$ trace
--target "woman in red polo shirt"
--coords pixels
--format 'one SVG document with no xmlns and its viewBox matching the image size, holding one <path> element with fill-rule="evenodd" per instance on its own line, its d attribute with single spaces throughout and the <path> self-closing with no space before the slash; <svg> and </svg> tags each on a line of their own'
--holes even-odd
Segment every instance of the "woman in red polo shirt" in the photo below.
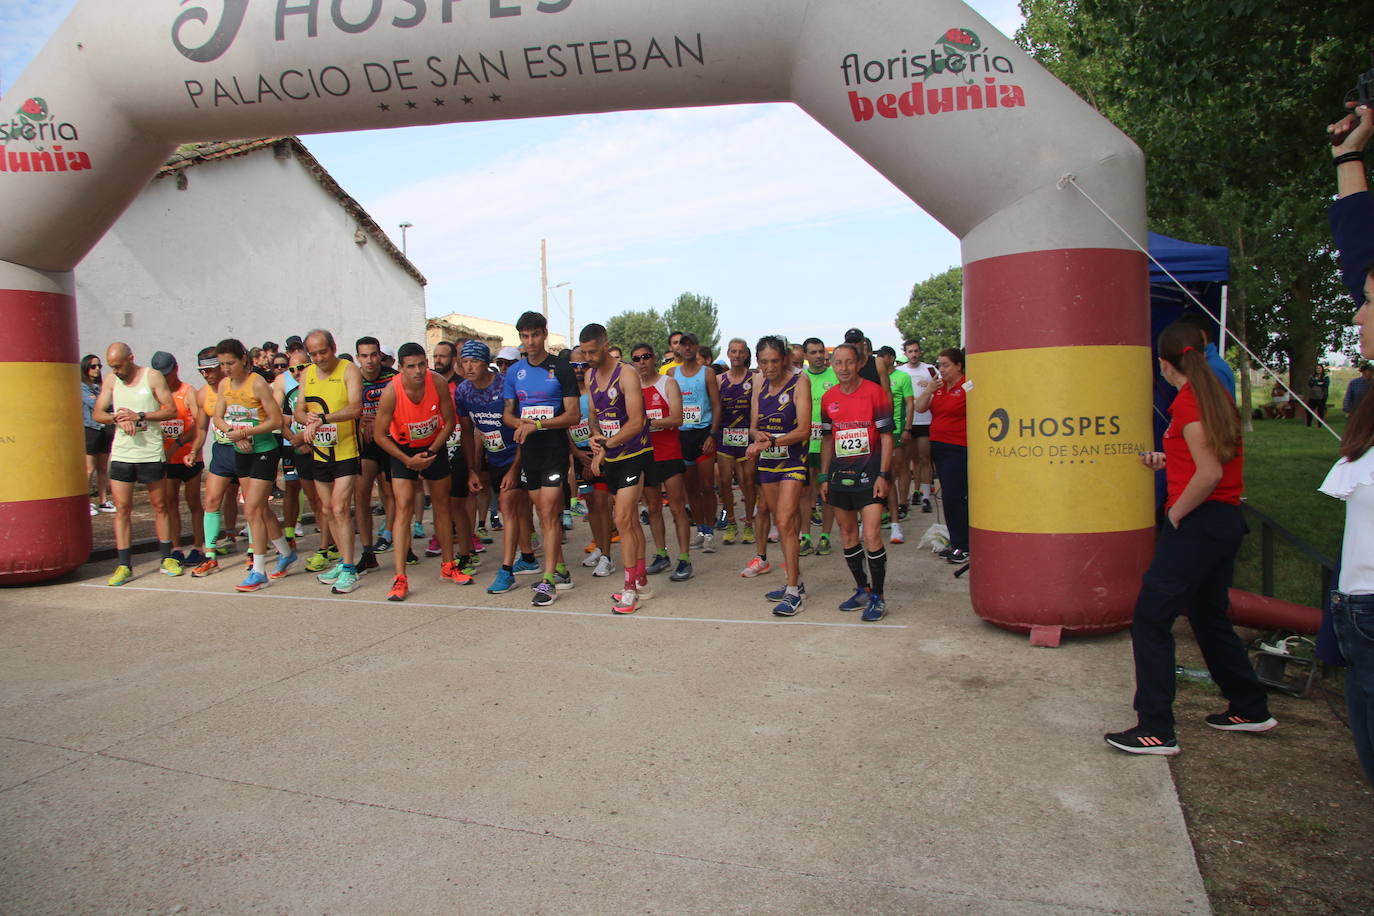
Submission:
<svg viewBox="0 0 1374 916">
<path fill-rule="evenodd" d="M 931 455 L 940 483 L 940 490 L 951 544 L 941 553 L 950 563 L 961 564 L 969 560 L 968 477 L 966 394 L 973 384 L 964 377 L 964 350 L 956 348 L 947 348 L 939 353 L 935 364 L 939 377 L 922 383 L 915 396 L 912 410 L 917 413 L 929 410 L 932 416 L 930 428 Z"/>
<path fill-rule="evenodd" d="M 1228 597 L 1236 555 L 1247 529 L 1239 505 L 1243 489 L 1243 453 L 1239 417 L 1233 401 L 1207 363 L 1203 336 L 1195 326 L 1176 321 L 1162 331 L 1157 345 L 1161 375 L 1179 391 L 1170 409 L 1171 422 L 1163 437 L 1163 452 L 1143 453 L 1142 462 L 1152 470 L 1165 469 L 1167 479 L 1166 518 L 1136 603 L 1131 627 L 1136 683 L 1134 706 L 1139 721 L 1135 728 L 1103 736 L 1112 747 L 1134 754 L 1176 755 L 1179 751 L 1174 729 L 1175 655 L 1172 625 L 1185 611 L 1211 676 L 1229 703 L 1227 711 L 1206 716 L 1206 724 L 1222 730 L 1260 732 L 1278 724 L 1269 714 L 1266 691 L 1257 679 L 1244 648 L 1227 617 Z"/>
</svg>

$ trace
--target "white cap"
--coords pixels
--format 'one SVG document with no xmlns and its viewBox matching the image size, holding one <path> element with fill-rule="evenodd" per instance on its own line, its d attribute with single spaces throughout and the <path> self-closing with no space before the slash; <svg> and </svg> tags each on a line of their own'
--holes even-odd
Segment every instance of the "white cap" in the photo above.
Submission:
<svg viewBox="0 0 1374 916">
<path fill-rule="evenodd" d="M 514 346 L 504 346 L 496 353 L 495 360 L 501 360 L 518 361 L 521 357 L 520 353 Z"/>
<path fill-rule="evenodd" d="M 386 345 L 380 345 L 380 351 L 383 356 L 388 357 L 394 360 L 396 356 L 396 352 L 394 348 Z"/>
</svg>

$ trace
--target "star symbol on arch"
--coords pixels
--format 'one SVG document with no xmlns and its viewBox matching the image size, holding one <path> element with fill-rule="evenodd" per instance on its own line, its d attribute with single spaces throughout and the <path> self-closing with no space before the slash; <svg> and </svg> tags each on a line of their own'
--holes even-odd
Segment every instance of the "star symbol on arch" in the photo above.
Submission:
<svg viewBox="0 0 1374 916">
<path fill-rule="evenodd" d="M 463 96 L 461 100 L 465 105 L 470 105 L 474 103 L 473 97 L 468 96 Z"/>
<path fill-rule="evenodd" d="M 417 103 L 412 100 L 408 100 L 404 103 L 408 109 L 414 109 L 417 107 Z"/>
<path fill-rule="evenodd" d="M 390 106 L 386 103 L 379 103 L 378 109 L 384 112 L 390 111 Z"/>
<path fill-rule="evenodd" d="M 493 93 L 490 97 L 491 101 L 495 103 L 499 103 L 503 98 L 498 94 Z"/>
<path fill-rule="evenodd" d="M 445 103 L 445 100 L 440 98 L 436 98 L 432 100 L 436 107 L 443 107 Z"/>
</svg>

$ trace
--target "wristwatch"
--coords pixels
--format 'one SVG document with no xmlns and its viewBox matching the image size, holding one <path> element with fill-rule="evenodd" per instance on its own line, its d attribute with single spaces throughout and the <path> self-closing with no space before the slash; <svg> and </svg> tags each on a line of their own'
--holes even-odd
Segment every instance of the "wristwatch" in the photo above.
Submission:
<svg viewBox="0 0 1374 916">
<path fill-rule="evenodd" d="M 892 481 L 892 473 L 889 471 L 880 471 L 878 476 L 886 481 Z"/>
</svg>

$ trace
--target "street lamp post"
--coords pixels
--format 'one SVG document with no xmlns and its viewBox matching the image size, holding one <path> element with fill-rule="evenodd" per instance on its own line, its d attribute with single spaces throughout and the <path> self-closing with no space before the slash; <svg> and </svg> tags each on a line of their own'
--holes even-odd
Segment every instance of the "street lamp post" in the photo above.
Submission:
<svg viewBox="0 0 1374 916">
<path fill-rule="evenodd" d="M 408 222 L 403 222 L 399 224 L 402 235 L 402 243 L 403 255 L 408 257 L 407 246 L 407 240 L 406 233 L 409 228 L 413 228 L 414 223 Z"/>
<path fill-rule="evenodd" d="M 567 341 L 567 346 L 569 350 L 575 345 L 574 339 L 573 322 L 573 294 L 570 281 L 564 281 L 551 286 L 546 286 L 546 294 L 548 290 L 555 290 L 564 287 L 568 287 L 569 334 Z M 547 316 L 547 306 L 545 315 Z"/>
</svg>

